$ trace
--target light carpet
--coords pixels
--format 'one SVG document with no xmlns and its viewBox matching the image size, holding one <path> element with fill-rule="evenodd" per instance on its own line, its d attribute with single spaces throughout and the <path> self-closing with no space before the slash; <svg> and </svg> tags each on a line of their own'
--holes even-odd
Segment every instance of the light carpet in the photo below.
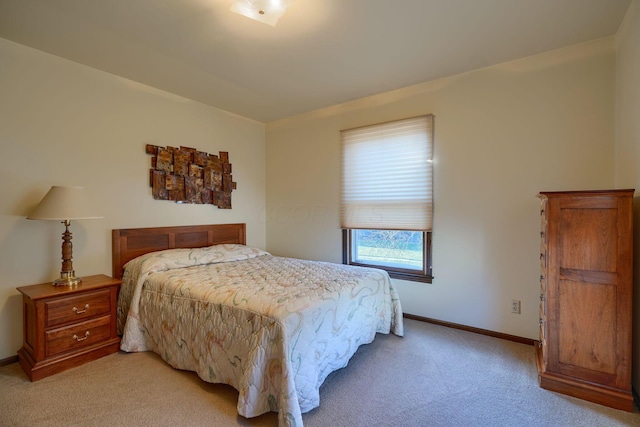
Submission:
<svg viewBox="0 0 640 427">
<path fill-rule="evenodd" d="M 565 427 L 640 426 L 640 414 L 616 410 L 538 388 L 533 347 L 529 346 L 405 318 L 405 338 L 379 334 L 373 343 L 360 348 L 346 367 L 330 375 L 322 386 L 320 407 L 303 415 L 305 427 L 394 426 L 519 426 L 561 426 Z M 236 410 L 237 392 L 229 386 L 207 384 L 192 373 L 174 370 L 153 353 L 118 353 L 36 382 L 30 382 L 18 364 L 0 367 L 0 426 L 270 426 L 277 427 L 277 416 L 272 413 L 248 420 L 238 416 Z"/>
</svg>

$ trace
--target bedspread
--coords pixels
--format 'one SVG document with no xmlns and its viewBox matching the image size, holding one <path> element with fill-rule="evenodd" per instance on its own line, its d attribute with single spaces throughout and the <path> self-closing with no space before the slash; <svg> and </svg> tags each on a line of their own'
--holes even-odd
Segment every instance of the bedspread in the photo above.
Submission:
<svg viewBox="0 0 640 427">
<path fill-rule="evenodd" d="M 230 384 L 240 392 L 237 407 L 239 415 L 253 417 L 271 411 L 278 411 L 279 425 L 303 426 L 301 414 L 319 406 L 319 388 L 330 373 L 345 366 L 360 345 L 372 342 L 377 332 L 403 335 L 402 311 L 397 293 L 386 272 L 381 270 L 271 256 L 264 251 L 240 245 L 218 245 L 207 248 L 172 250 L 146 254 L 126 264 L 118 305 L 118 328 L 123 334 L 121 349 L 125 351 L 154 351 L 175 368 L 195 371 L 205 382 Z"/>
</svg>

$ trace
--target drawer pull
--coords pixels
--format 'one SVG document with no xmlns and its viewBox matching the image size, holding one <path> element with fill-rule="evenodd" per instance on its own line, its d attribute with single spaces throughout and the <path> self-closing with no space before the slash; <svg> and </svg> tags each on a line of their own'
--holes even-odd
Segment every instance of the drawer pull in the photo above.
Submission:
<svg viewBox="0 0 640 427">
<path fill-rule="evenodd" d="M 78 342 L 86 340 L 90 334 L 89 331 L 86 331 L 84 335 L 84 337 L 78 337 L 78 336 L 74 334 L 72 338 L 73 339 Z"/>
<path fill-rule="evenodd" d="M 76 313 L 77 314 L 82 314 L 86 312 L 89 308 L 89 304 L 86 304 L 84 307 L 84 309 L 80 310 L 76 307 L 73 307 L 72 311 Z"/>
</svg>

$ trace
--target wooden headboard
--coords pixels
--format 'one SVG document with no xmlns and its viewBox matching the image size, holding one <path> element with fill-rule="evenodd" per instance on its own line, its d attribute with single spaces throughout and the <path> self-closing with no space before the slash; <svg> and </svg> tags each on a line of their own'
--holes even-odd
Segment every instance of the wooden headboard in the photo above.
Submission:
<svg viewBox="0 0 640 427">
<path fill-rule="evenodd" d="M 246 244 L 246 224 L 221 224 L 186 226 L 156 227 L 146 228 L 118 229 L 112 230 L 112 267 L 113 277 L 120 279 L 123 275 L 123 267 L 128 261 L 146 253 L 168 249 L 179 248 L 194 248 L 228 243 Z"/>
</svg>

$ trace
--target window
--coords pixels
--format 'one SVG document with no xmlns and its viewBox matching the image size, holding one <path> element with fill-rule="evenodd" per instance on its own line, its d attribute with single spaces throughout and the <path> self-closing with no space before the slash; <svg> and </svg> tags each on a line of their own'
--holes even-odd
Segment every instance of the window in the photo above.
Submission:
<svg viewBox="0 0 640 427">
<path fill-rule="evenodd" d="M 432 277 L 431 262 L 432 215 L 433 209 L 432 184 L 433 115 L 413 118 L 342 131 L 342 189 L 341 226 L 343 230 L 343 261 L 348 264 L 369 266 L 386 269 L 392 277 L 425 282 L 430 282 Z"/>
</svg>

